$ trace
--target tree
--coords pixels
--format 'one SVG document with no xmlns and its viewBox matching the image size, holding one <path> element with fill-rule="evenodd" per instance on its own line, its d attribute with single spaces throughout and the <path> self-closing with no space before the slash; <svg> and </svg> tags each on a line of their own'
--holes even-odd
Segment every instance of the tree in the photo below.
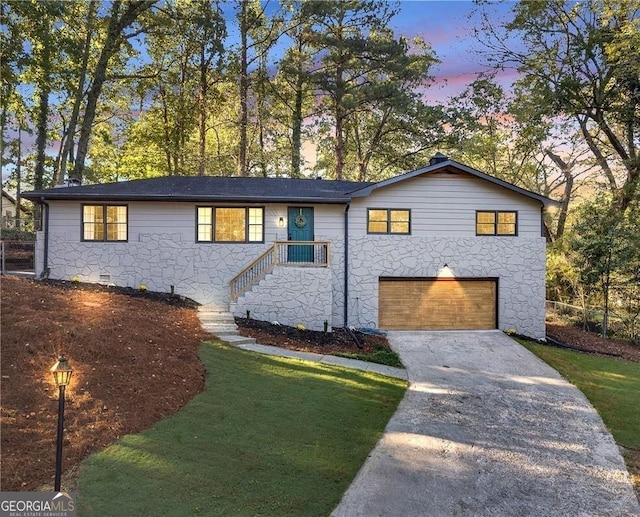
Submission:
<svg viewBox="0 0 640 517">
<path fill-rule="evenodd" d="M 369 39 L 369 35 L 379 30 L 383 32 L 398 9 L 384 2 L 352 0 L 345 2 L 319 1 L 304 3 L 305 16 L 313 18 L 315 22 L 310 45 L 319 55 L 318 65 L 313 72 L 313 84 L 324 97 L 324 101 L 331 113 L 334 130 L 333 144 L 335 159 L 333 178 L 342 180 L 345 160 L 345 127 L 348 118 L 355 108 L 362 104 L 369 94 L 368 84 L 369 74 L 381 69 L 385 59 L 392 57 L 379 46 Z"/>
<path fill-rule="evenodd" d="M 153 26 L 147 37 L 147 51 L 151 62 L 143 69 L 143 73 L 137 83 L 137 94 L 140 100 L 140 114 L 129 132 L 127 141 L 129 150 L 135 149 L 140 150 L 147 146 L 160 148 L 164 154 L 166 175 L 196 174 L 188 163 L 189 157 L 197 154 L 198 150 L 191 145 L 190 138 L 197 127 L 198 98 L 197 83 L 197 72 L 193 64 L 197 61 L 198 48 L 194 38 L 192 10 L 190 5 L 183 2 L 169 4 L 155 14 Z"/>
<path fill-rule="evenodd" d="M 316 63 L 311 76 L 312 84 L 323 102 L 326 115 L 330 116 L 333 129 L 333 177 L 343 180 L 349 152 L 358 154 L 354 178 L 367 178 L 368 169 L 385 138 L 390 137 L 399 130 L 408 131 L 412 122 L 411 115 L 420 112 L 418 88 L 427 86 L 429 69 L 437 60 L 424 41 L 396 37 L 388 26 L 398 11 L 398 4 L 379 1 L 352 0 L 343 2 L 320 1 L 303 3 L 305 17 L 315 20 L 309 44 L 317 54 Z"/>
<path fill-rule="evenodd" d="M 46 153 L 49 126 L 50 106 L 49 102 L 54 83 L 53 79 L 57 63 L 53 50 L 61 45 L 60 34 L 55 22 L 63 16 L 66 6 L 63 1 L 39 2 L 28 2 L 12 1 L 3 6 L 3 10 L 8 8 L 8 12 L 2 13 L 7 16 L 9 28 L 7 43 L 16 43 L 14 30 L 19 32 L 22 38 L 20 50 L 12 44 L 9 48 L 15 52 L 13 57 L 21 56 L 21 63 L 14 61 L 14 65 L 22 65 L 24 72 L 19 76 L 20 68 L 6 67 L 9 78 L 14 81 L 13 86 L 6 82 L 3 89 L 10 97 L 17 92 L 18 85 L 23 81 L 33 85 L 35 92 L 30 118 L 35 121 L 36 147 L 36 156 L 33 185 L 37 189 L 43 188 L 44 184 Z"/>
<path fill-rule="evenodd" d="M 640 176 L 640 75 L 636 49 L 640 43 L 640 28 L 637 22 L 640 15 L 640 0 L 589 0 L 577 3 L 563 0 L 542 0 L 535 2 L 522 1 L 514 6 L 514 19 L 503 27 L 504 33 L 493 27 L 487 15 L 482 31 L 491 35 L 488 43 L 492 57 L 500 67 L 515 66 L 523 77 L 516 82 L 520 89 L 541 101 L 540 107 L 549 117 L 572 120 L 603 175 L 618 207 L 624 212 L 638 195 Z"/>
<path fill-rule="evenodd" d="M 20 77 L 29 62 L 28 54 L 24 46 L 24 40 L 25 32 L 22 28 L 22 19 L 17 15 L 8 2 L 1 2 L 0 7 L 0 19 L 3 25 L 0 34 L 0 165 L 4 174 L 6 164 L 14 163 L 17 170 L 22 158 L 22 131 L 26 129 L 27 107 L 19 91 Z M 17 133 L 17 138 L 11 138 L 10 133 Z M 19 182 L 20 174 L 14 170 Z M 10 152 L 6 152 L 8 146 Z"/>
<path fill-rule="evenodd" d="M 142 13 L 151 8 L 158 0 L 128 0 L 123 7 L 122 0 L 113 0 L 109 14 L 105 38 L 102 43 L 102 48 L 96 66 L 92 71 L 90 85 L 88 89 L 77 148 L 76 160 L 72 174 L 74 179 L 82 180 L 93 124 L 96 116 L 97 105 L 107 78 L 107 71 L 110 62 L 117 54 L 126 40 L 139 33 L 142 29 L 127 33 L 128 29 L 137 22 Z"/>
<path fill-rule="evenodd" d="M 283 124 L 288 127 L 290 134 L 290 176 L 296 178 L 301 177 L 301 164 L 303 125 L 306 114 L 310 113 L 311 90 L 310 85 L 310 73 L 312 54 L 310 43 L 313 20 L 305 16 L 301 2 L 297 1 L 291 1 L 286 4 L 291 14 L 291 18 L 287 32 L 292 41 L 290 48 L 286 51 L 281 61 L 276 86 L 273 91 L 287 113 L 282 119 Z"/>
<path fill-rule="evenodd" d="M 547 211 L 545 220 L 548 240 L 554 241 L 563 237 L 570 206 L 576 192 L 592 174 L 593 168 L 586 157 L 587 150 L 578 137 L 575 126 L 567 122 L 563 123 L 545 114 L 538 99 L 518 86 L 509 94 L 497 83 L 493 74 L 480 76 L 452 101 L 458 113 L 453 132 L 458 136 L 451 154 L 458 159 L 490 174 L 532 191 L 559 199 L 560 207 L 553 220 Z"/>
<path fill-rule="evenodd" d="M 74 162 L 74 144 L 77 124 L 83 99 L 85 94 L 85 85 L 90 54 L 97 8 L 97 0 L 90 0 L 87 8 L 84 29 L 85 35 L 81 50 L 80 66 L 77 72 L 77 84 L 73 97 L 73 103 L 69 120 L 60 155 L 56 176 L 56 184 L 63 184 L 67 171 L 67 165 L 68 161 Z"/>
<path fill-rule="evenodd" d="M 264 83 L 269 80 L 266 70 L 266 63 L 269 52 L 283 34 L 284 27 L 278 5 L 275 13 L 267 17 L 267 10 L 273 7 L 276 2 L 252 0 L 237 0 L 237 17 L 240 34 L 240 43 L 237 53 L 236 65 L 238 76 L 239 100 L 238 130 L 239 134 L 238 157 L 238 175 L 247 176 L 250 172 L 250 162 L 249 158 L 250 138 L 249 132 L 251 123 L 250 118 L 251 101 L 255 101 L 253 105 L 255 110 L 255 125 L 259 136 L 265 124 L 259 111 L 260 95 L 265 92 Z M 264 153 L 264 141 L 261 141 L 259 152 Z M 251 83 L 258 81 L 257 87 Z"/>
<path fill-rule="evenodd" d="M 226 34 L 225 22 L 219 7 L 218 1 L 212 2 L 208 0 L 198 0 L 195 12 L 195 22 L 192 28 L 198 51 L 196 61 L 198 81 L 198 131 L 199 135 L 198 142 L 198 175 L 204 175 L 206 170 L 206 148 L 207 118 L 209 110 L 209 92 L 213 75 L 218 76 L 222 65 L 221 55 L 223 51 L 222 41 Z"/>
<path fill-rule="evenodd" d="M 602 334 L 606 337 L 609 326 L 612 287 L 617 285 L 628 286 L 636 285 L 640 279 L 640 220 L 637 216 L 637 209 L 630 205 L 629 210 L 623 212 L 619 209 L 618 202 L 610 197 L 599 196 L 594 202 L 586 202 L 578 209 L 569 244 L 569 249 L 581 277 L 582 283 L 592 291 L 600 295 L 603 307 Z"/>
</svg>

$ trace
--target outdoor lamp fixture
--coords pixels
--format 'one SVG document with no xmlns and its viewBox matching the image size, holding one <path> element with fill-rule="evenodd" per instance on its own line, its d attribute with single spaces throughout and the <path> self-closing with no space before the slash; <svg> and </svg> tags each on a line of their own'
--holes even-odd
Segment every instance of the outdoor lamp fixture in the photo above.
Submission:
<svg viewBox="0 0 640 517">
<path fill-rule="evenodd" d="M 62 448 L 63 440 L 65 389 L 69 384 L 73 370 L 63 354 L 51 369 L 54 379 L 54 381 L 59 389 L 59 396 L 58 417 L 57 440 L 55 476 L 54 490 L 60 493 L 60 487 L 62 464 Z"/>
<path fill-rule="evenodd" d="M 449 267 L 448 263 L 444 263 L 444 265 L 437 272 L 436 277 L 441 278 L 454 278 L 455 276 L 453 270 Z"/>
<path fill-rule="evenodd" d="M 278 221 L 278 227 L 280 228 L 284 228 L 285 224 L 284 222 L 284 218 L 281 216 Z"/>
</svg>

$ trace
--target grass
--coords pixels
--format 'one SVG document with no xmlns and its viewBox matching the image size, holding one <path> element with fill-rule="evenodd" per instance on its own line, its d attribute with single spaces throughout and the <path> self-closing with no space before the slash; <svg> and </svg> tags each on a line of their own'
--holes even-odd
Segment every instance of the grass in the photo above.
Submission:
<svg viewBox="0 0 640 517">
<path fill-rule="evenodd" d="M 179 412 L 140 434 L 124 436 L 112 446 L 89 457 L 80 470 L 78 501 L 82 515 L 152 515 L 156 516 L 207 515 L 328 515 L 336 505 L 378 439 L 405 392 L 406 382 L 371 374 L 307 362 L 248 353 L 216 342 L 206 342 L 199 353 L 207 369 L 206 389 Z"/>
<path fill-rule="evenodd" d="M 618 444 L 629 450 L 625 456 L 638 494 L 640 497 L 640 412 L 638 408 L 638 395 L 640 391 L 640 363 L 591 355 L 520 340 L 523 345 L 559 372 L 570 382 L 580 389 L 595 407 Z"/>
<path fill-rule="evenodd" d="M 338 356 L 353 359 L 361 360 L 399 368 L 405 368 L 397 354 L 381 345 L 377 345 L 373 353 L 366 354 L 352 353 L 341 353 L 335 354 Z"/>
</svg>

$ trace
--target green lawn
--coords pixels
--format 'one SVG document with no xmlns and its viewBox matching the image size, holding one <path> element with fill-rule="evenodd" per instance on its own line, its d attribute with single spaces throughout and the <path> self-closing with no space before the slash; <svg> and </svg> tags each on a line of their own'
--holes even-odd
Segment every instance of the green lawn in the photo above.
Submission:
<svg viewBox="0 0 640 517">
<path fill-rule="evenodd" d="M 524 341 L 519 341 L 527 348 L 558 371 L 585 394 L 599 413 L 618 444 L 629 448 L 640 449 L 640 414 L 638 397 L 640 393 L 640 363 L 596 356 Z"/>
<path fill-rule="evenodd" d="M 107 449 L 91 456 L 81 466 L 78 499 L 80 515 L 151 515 L 156 516 L 229 515 L 328 515 L 336 505 L 378 439 L 405 392 L 406 382 L 361 372 L 307 362 L 250 353 L 215 342 L 207 342 L 201 347 L 200 355 L 207 369 L 206 391 L 193 399 L 181 411 L 139 434 L 126 436 Z"/>
</svg>

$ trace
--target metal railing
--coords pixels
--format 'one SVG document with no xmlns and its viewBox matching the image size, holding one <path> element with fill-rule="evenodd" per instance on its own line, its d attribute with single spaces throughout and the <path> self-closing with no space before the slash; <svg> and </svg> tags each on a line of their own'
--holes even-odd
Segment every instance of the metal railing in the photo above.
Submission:
<svg viewBox="0 0 640 517">
<path fill-rule="evenodd" d="M 231 300 L 235 301 L 241 295 L 267 275 L 275 266 L 306 267 L 328 267 L 330 260 L 329 251 L 330 243 L 326 241 L 276 241 L 270 248 L 248 265 L 230 281 Z"/>
</svg>

